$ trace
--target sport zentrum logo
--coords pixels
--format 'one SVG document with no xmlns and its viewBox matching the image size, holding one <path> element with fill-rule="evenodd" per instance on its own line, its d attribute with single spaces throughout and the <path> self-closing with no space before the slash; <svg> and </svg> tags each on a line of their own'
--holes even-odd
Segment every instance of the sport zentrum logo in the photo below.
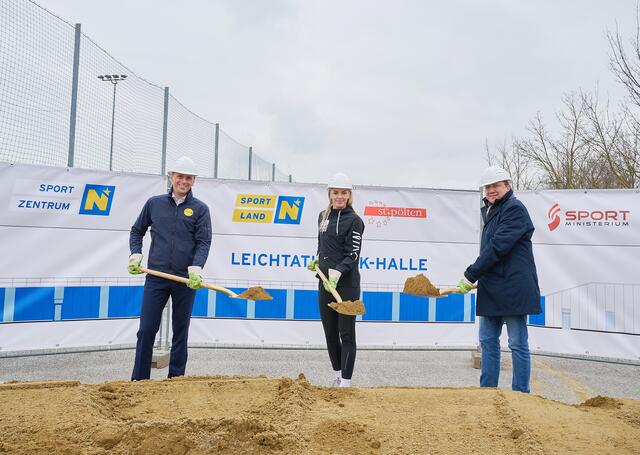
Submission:
<svg viewBox="0 0 640 455">
<path fill-rule="evenodd" d="M 558 203 L 555 203 L 549 210 L 547 214 L 550 221 L 548 224 L 548 228 L 551 232 L 558 228 L 564 217 L 564 226 L 577 227 L 628 227 L 631 210 L 568 210 L 562 211 Z"/>
<path fill-rule="evenodd" d="M 550 221 L 548 224 L 548 227 L 550 231 L 554 231 L 559 225 L 561 221 L 559 214 L 561 210 L 558 203 L 555 203 L 548 212 L 548 217 Z"/>
<path fill-rule="evenodd" d="M 393 207 L 388 207 L 383 201 L 374 200 L 369 202 L 370 205 L 365 206 L 364 211 L 364 216 L 366 217 L 368 224 L 373 224 L 377 227 L 386 226 L 392 217 L 413 218 L 422 218 L 426 219 L 427 215 L 426 208 Z"/>
</svg>

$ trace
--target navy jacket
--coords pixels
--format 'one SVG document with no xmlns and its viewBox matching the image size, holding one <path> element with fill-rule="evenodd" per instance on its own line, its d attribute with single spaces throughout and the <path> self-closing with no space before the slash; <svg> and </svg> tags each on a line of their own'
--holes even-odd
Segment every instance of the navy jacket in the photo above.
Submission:
<svg viewBox="0 0 640 455">
<path fill-rule="evenodd" d="M 502 199 L 498 201 L 488 210 L 489 206 L 486 200 L 481 212 L 484 223 L 479 256 L 474 263 L 467 268 L 464 275 L 472 283 L 478 281 L 476 312 L 477 316 L 507 316 L 537 314 L 541 312 L 539 287 L 531 240 L 534 227 L 526 208 L 514 195 L 511 189 Z"/>
<path fill-rule="evenodd" d="M 208 256 L 212 235 L 212 228 L 209 210 L 206 204 L 193 196 L 191 190 L 187 195 L 185 201 L 178 206 L 173 199 L 169 190 L 168 194 L 152 197 L 145 204 L 141 212 L 130 231 L 130 247 L 131 253 L 142 253 L 143 238 L 148 228 L 151 228 L 151 242 L 147 267 L 151 269 L 187 277 L 187 268 L 192 265 L 204 267 Z"/>
<path fill-rule="evenodd" d="M 318 252 L 319 268 L 328 276 L 328 268 L 337 270 L 342 274 L 338 283 L 342 287 L 360 287 L 359 262 L 364 224 L 362 220 L 350 206 L 340 210 L 331 209 L 326 226 L 321 226 L 321 222 L 324 212 L 320 212 L 318 219 Z"/>
</svg>

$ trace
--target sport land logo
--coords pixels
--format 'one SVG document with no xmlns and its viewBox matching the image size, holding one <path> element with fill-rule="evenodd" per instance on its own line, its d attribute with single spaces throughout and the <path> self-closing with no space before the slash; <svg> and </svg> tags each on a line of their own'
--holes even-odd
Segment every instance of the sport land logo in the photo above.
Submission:
<svg viewBox="0 0 640 455">
<path fill-rule="evenodd" d="M 300 196 L 281 196 L 258 194 L 237 194 L 236 201 L 232 217 L 232 222 L 257 223 L 292 224 L 300 224 L 303 211 L 304 202 L 305 198 Z"/>
<path fill-rule="evenodd" d="M 388 225 L 392 217 L 413 218 L 427 218 L 427 212 L 426 208 L 391 207 L 389 207 L 382 201 L 375 200 L 368 203 L 370 204 L 364 207 L 364 215 L 368 224 L 372 224 L 379 228 Z"/>
<path fill-rule="evenodd" d="M 564 217 L 564 226 L 577 227 L 628 227 L 631 210 L 568 210 L 562 211 L 558 203 L 554 203 L 548 212 L 547 216 L 549 220 L 548 227 L 549 231 L 555 231 L 560 225 Z"/>
</svg>

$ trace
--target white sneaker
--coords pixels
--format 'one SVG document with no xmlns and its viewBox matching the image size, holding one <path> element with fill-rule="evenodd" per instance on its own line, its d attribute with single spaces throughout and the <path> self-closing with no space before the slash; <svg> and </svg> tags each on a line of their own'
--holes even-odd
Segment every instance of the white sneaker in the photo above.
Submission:
<svg viewBox="0 0 640 455">
<path fill-rule="evenodd" d="M 334 379 L 331 385 L 331 387 L 340 387 L 341 382 L 340 379 L 341 378 L 338 378 Z"/>
</svg>

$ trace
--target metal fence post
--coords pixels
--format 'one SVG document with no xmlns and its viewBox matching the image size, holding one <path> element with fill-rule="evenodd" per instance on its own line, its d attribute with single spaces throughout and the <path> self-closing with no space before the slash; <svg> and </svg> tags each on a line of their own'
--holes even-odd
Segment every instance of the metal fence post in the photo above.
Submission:
<svg viewBox="0 0 640 455">
<path fill-rule="evenodd" d="M 166 175 L 166 164 L 167 156 L 166 158 L 167 144 L 168 122 L 169 98 L 169 87 L 164 87 L 164 100 L 163 123 L 162 142 L 161 175 Z"/>
<path fill-rule="evenodd" d="M 252 148 L 250 145 L 249 150 L 248 176 L 248 180 L 251 180 L 252 178 Z"/>
<path fill-rule="evenodd" d="M 78 81 L 79 77 L 79 59 L 81 35 L 81 24 L 77 23 L 75 26 L 75 32 L 74 53 L 73 62 L 72 85 L 71 99 L 70 116 L 69 136 L 68 159 L 67 167 L 74 167 L 75 141 L 76 126 L 77 104 Z"/>
<path fill-rule="evenodd" d="M 289 183 L 292 183 L 292 176 L 293 175 L 289 174 Z"/>
<path fill-rule="evenodd" d="M 272 181 L 275 181 L 275 177 L 276 165 L 275 163 L 272 163 Z"/>
<path fill-rule="evenodd" d="M 218 170 L 219 148 L 219 123 L 216 123 L 215 126 L 214 147 L 214 171 L 213 176 L 214 178 L 218 178 Z"/>
</svg>

